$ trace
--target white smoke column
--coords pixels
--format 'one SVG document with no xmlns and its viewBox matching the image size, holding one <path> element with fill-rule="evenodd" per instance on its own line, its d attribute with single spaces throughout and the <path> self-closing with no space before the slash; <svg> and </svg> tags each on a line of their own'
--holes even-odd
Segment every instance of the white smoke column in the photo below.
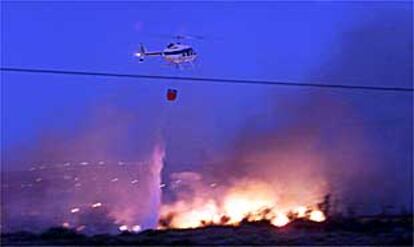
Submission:
<svg viewBox="0 0 414 247">
<path fill-rule="evenodd" d="M 114 198 L 111 216 L 115 219 L 115 223 L 120 226 L 124 224 L 129 231 L 135 225 L 139 225 L 141 229 L 152 229 L 157 227 L 161 201 L 161 173 L 163 166 L 164 158 L 165 154 L 163 142 L 158 141 L 153 148 L 151 153 L 146 160 L 142 169 L 139 169 L 139 181 L 137 182 L 139 186 L 139 190 L 121 190 L 117 189 L 113 190 L 109 189 L 107 192 L 115 192 L 108 197 Z"/>
<path fill-rule="evenodd" d="M 151 214 L 152 217 L 149 219 L 149 223 L 148 228 L 154 228 L 157 226 L 159 215 L 159 211 L 161 204 L 161 173 L 163 166 L 164 159 L 165 153 L 165 148 L 163 143 L 159 141 L 154 148 L 150 165 L 149 170 L 149 175 L 152 179 L 152 183 L 150 185 L 153 189 L 151 190 L 151 194 L 148 199 L 149 199 L 151 208 L 154 209 L 155 214 Z"/>
</svg>

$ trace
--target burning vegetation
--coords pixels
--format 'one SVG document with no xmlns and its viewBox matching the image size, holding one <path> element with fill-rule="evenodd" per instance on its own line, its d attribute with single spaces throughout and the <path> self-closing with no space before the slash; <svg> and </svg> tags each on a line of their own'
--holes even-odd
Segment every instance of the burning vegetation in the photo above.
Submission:
<svg viewBox="0 0 414 247">
<path fill-rule="evenodd" d="M 316 222 L 322 222 L 326 220 L 326 212 L 323 211 L 323 205 L 327 204 L 326 200 L 329 200 L 329 196 L 325 198 L 325 202 L 321 203 L 314 202 L 314 203 L 302 204 L 310 200 L 303 200 L 293 201 L 286 195 L 275 190 L 270 183 L 252 179 L 242 179 L 228 186 L 218 186 L 215 182 L 207 186 L 202 186 L 201 175 L 194 173 L 187 172 L 180 174 L 174 174 L 177 179 L 173 182 L 175 189 L 182 190 L 178 192 L 180 198 L 173 202 L 162 205 L 160 214 L 159 229 L 178 228 L 182 229 L 203 227 L 211 225 L 222 225 L 237 226 L 244 222 L 268 221 L 272 225 L 278 227 L 283 227 L 293 220 L 302 218 L 308 220 Z"/>
<path fill-rule="evenodd" d="M 204 165 L 202 170 L 196 172 L 192 171 L 173 173 L 170 178 L 170 188 L 174 198 L 163 203 L 160 210 L 159 229 L 177 228 L 182 229 L 203 227 L 212 225 L 229 226 L 238 226 L 243 222 L 251 222 L 266 221 L 276 227 L 282 227 L 297 219 L 315 222 L 324 222 L 329 215 L 329 206 L 331 187 L 328 170 L 329 162 L 322 150 L 318 149 L 313 137 L 313 133 L 300 133 L 287 136 L 275 135 L 261 135 L 256 133 L 241 140 L 235 145 L 236 149 L 232 159 L 218 164 Z M 298 148 L 300 143 L 307 143 L 307 147 Z M 248 147 L 243 145 L 248 142 Z"/>
</svg>

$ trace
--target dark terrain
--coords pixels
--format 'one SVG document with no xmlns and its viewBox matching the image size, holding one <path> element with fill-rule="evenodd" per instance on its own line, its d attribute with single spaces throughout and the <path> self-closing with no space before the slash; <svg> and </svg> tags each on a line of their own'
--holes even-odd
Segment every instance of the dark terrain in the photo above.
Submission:
<svg viewBox="0 0 414 247">
<path fill-rule="evenodd" d="M 357 219 L 337 219 L 319 223 L 301 220 L 296 220 L 281 228 L 273 227 L 267 222 L 242 223 L 239 227 L 225 226 L 208 226 L 203 228 L 182 230 L 147 230 L 136 234 L 125 232 L 118 235 L 101 235 L 87 236 L 68 229 L 60 228 L 52 228 L 40 234 L 34 234 L 27 232 L 21 232 L 2 234 L 2 246 L 43 245 L 158 245 L 275 245 L 374 245 L 413 246 L 413 219 L 411 214 L 410 216 L 376 217 L 361 217 Z"/>
</svg>

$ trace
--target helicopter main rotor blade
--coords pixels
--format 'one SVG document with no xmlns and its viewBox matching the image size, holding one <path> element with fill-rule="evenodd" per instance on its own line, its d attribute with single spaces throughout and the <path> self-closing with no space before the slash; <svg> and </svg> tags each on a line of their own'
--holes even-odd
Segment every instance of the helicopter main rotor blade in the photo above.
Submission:
<svg viewBox="0 0 414 247">
<path fill-rule="evenodd" d="M 170 34 L 150 33 L 146 33 L 147 36 L 166 39 L 186 40 L 217 40 L 217 38 L 211 38 L 207 36 L 201 35 L 195 35 L 177 34 Z"/>
<path fill-rule="evenodd" d="M 203 36 L 197 35 L 176 35 L 175 38 L 178 39 L 192 39 L 203 40 L 207 39 Z"/>
</svg>

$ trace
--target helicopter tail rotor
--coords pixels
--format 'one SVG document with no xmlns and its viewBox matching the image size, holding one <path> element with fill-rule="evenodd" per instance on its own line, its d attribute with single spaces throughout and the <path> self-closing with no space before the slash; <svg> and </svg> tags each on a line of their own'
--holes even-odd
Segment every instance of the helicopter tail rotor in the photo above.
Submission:
<svg viewBox="0 0 414 247">
<path fill-rule="evenodd" d="M 140 42 L 140 47 L 139 52 L 135 53 L 135 56 L 138 57 L 140 62 L 143 62 L 144 60 L 144 58 L 146 54 L 146 50 L 143 44 L 141 43 Z"/>
</svg>

